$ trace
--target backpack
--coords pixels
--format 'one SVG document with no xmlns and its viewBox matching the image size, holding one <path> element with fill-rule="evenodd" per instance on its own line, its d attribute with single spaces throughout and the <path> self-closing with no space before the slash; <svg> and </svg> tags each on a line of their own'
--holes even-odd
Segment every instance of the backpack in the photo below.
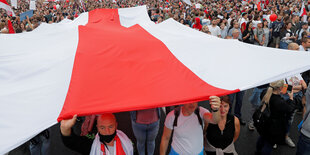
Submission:
<svg viewBox="0 0 310 155">
<path fill-rule="evenodd" d="M 263 102 L 263 104 L 257 109 L 255 111 L 252 117 L 253 119 L 254 125 L 260 135 L 264 134 L 267 129 L 268 125 L 269 126 L 270 115 L 271 111 L 270 113 L 270 108 L 268 103 Z"/>
<path fill-rule="evenodd" d="M 177 126 L 178 118 L 180 114 L 180 109 L 181 111 L 180 107 L 178 107 L 174 109 L 175 120 L 174 118 L 172 133 L 174 131 L 174 127 Z M 203 130 L 203 125 L 202 118 L 200 116 L 199 111 L 200 113 L 199 109 L 200 109 L 198 105 L 198 109 L 197 107 L 194 112 L 198 118 L 198 120 Z"/>
</svg>

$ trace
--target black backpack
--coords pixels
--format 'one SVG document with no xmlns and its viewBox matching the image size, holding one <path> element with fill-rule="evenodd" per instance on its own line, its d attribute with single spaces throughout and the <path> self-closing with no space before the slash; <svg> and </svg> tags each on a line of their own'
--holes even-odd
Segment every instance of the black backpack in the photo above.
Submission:
<svg viewBox="0 0 310 155">
<path fill-rule="evenodd" d="M 263 101 L 263 104 L 257 109 L 256 110 L 253 115 L 252 117 L 253 119 L 254 125 L 260 135 L 264 134 L 267 129 L 268 129 L 270 118 L 270 108 L 268 103 L 264 103 Z"/>
<path fill-rule="evenodd" d="M 180 114 L 180 107 L 178 107 L 174 109 L 174 113 L 175 117 L 173 125 L 172 133 L 174 131 L 174 127 L 177 126 L 178 118 Z M 203 129 L 202 117 L 201 119 L 199 112 L 200 112 L 199 109 L 199 105 L 195 110 L 195 112 L 194 112 L 198 118 L 198 120 L 202 128 Z"/>
</svg>

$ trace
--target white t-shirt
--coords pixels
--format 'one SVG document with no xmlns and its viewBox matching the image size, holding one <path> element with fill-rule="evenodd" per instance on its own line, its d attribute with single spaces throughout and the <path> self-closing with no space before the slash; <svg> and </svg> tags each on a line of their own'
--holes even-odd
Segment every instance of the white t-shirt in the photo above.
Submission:
<svg viewBox="0 0 310 155">
<path fill-rule="evenodd" d="M 301 80 L 303 80 L 302 76 L 300 75 L 302 74 L 296 74 L 296 75 L 288 77 L 286 79 L 285 83 L 289 84 L 287 85 L 297 86 L 301 84 Z"/>
<path fill-rule="evenodd" d="M 219 26 L 212 27 L 214 26 L 210 25 L 208 26 L 210 33 L 211 31 L 211 35 L 216 36 L 221 35 L 221 30 Z"/>
<path fill-rule="evenodd" d="M 174 131 L 171 145 L 174 150 L 181 155 L 196 155 L 200 153 L 203 149 L 203 131 L 198 119 L 195 113 L 194 112 L 189 116 L 184 116 L 180 110 L 180 114 L 178 118 L 177 125 L 178 126 L 174 127 Z M 175 120 L 174 110 L 167 115 L 165 122 L 165 126 L 170 129 L 172 130 L 173 128 L 174 118 Z M 199 107 L 200 109 L 199 108 L 200 115 L 203 121 L 203 116 L 205 113 L 209 113 L 209 111 L 203 107 Z"/>
<path fill-rule="evenodd" d="M 307 50 L 308 52 L 308 49 L 304 49 L 304 48 L 301 44 L 299 47 L 299 51 L 306 51 Z"/>
</svg>

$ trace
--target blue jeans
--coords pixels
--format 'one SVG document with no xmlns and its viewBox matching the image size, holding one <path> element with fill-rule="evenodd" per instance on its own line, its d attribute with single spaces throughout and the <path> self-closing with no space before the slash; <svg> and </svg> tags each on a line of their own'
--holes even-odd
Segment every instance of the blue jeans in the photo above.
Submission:
<svg viewBox="0 0 310 155">
<path fill-rule="evenodd" d="M 259 137 L 256 144 L 256 150 L 257 154 L 264 155 L 270 155 L 272 151 L 272 148 L 274 144 L 272 144 L 265 139 L 264 137 L 260 136 Z"/>
<path fill-rule="evenodd" d="M 310 138 L 308 137 L 307 137 L 301 133 L 297 144 L 297 150 L 296 155 L 309 155 L 310 153 Z"/>
<path fill-rule="evenodd" d="M 263 89 L 258 88 L 254 88 L 254 89 L 251 96 L 250 95 L 250 99 L 249 99 L 251 104 L 256 105 L 254 106 L 259 106 L 261 105 L 261 101 L 260 97 L 261 93 L 267 88 L 261 88 Z"/>
<path fill-rule="evenodd" d="M 232 94 L 229 95 L 231 103 L 232 104 L 234 100 L 234 97 L 236 97 L 236 102 L 234 111 L 234 115 L 240 119 L 241 117 L 241 112 L 242 104 L 244 93 L 244 91 L 242 91 Z"/>
<path fill-rule="evenodd" d="M 32 139 L 31 140 L 29 146 L 29 148 L 31 155 L 47 155 L 48 153 L 48 149 L 50 145 L 50 139 L 48 134 L 48 136 L 44 134 L 40 134 L 36 136 Z M 50 131 L 46 131 L 44 132 L 48 132 Z"/>
<path fill-rule="evenodd" d="M 147 143 L 147 153 L 148 155 L 152 155 L 154 154 L 155 146 L 155 140 L 158 133 L 159 127 L 159 120 L 151 124 L 140 124 L 133 121 L 132 122 L 132 126 L 133 132 L 137 141 L 137 147 L 139 155 L 145 155 L 145 143 Z"/>
<path fill-rule="evenodd" d="M 280 41 L 279 48 L 282 49 L 288 49 L 288 44 L 285 42 Z"/>
<path fill-rule="evenodd" d="M 252 94 L 249 99 L 251 104 L 252 104 L 252 106 L 250 112 L 251 112 L 250 115 L 251 116 L 252 116 L 257 108 L 259 108 L 260 104 L 261 106 L 261 101 L 260 97 L 261 93 L 267 88 L 254 88 L 254 89 L 252 93 Z M 250 119 L 251 124 L 253 122 L 252 117 Z"/>
<path fill-rule="evenodd" d="M 168 155 L 179 155 L 171 146 L 171 150 Z M 204 150 L 203 148 L 202 151 L 197 155 L 204 155 L 203 149 Z"/>
</svg>

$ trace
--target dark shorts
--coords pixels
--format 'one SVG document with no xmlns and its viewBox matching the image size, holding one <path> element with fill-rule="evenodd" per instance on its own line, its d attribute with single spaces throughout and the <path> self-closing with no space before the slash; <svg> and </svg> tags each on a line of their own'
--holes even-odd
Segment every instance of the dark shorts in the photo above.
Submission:
<svg viewBox="0 0 310 155">
<path fill-rule="evenodd" d="M 280 41 L 280 37 L 273 37 L 273 44 L 275 45 L 279 45 Z"/>
</svg>

